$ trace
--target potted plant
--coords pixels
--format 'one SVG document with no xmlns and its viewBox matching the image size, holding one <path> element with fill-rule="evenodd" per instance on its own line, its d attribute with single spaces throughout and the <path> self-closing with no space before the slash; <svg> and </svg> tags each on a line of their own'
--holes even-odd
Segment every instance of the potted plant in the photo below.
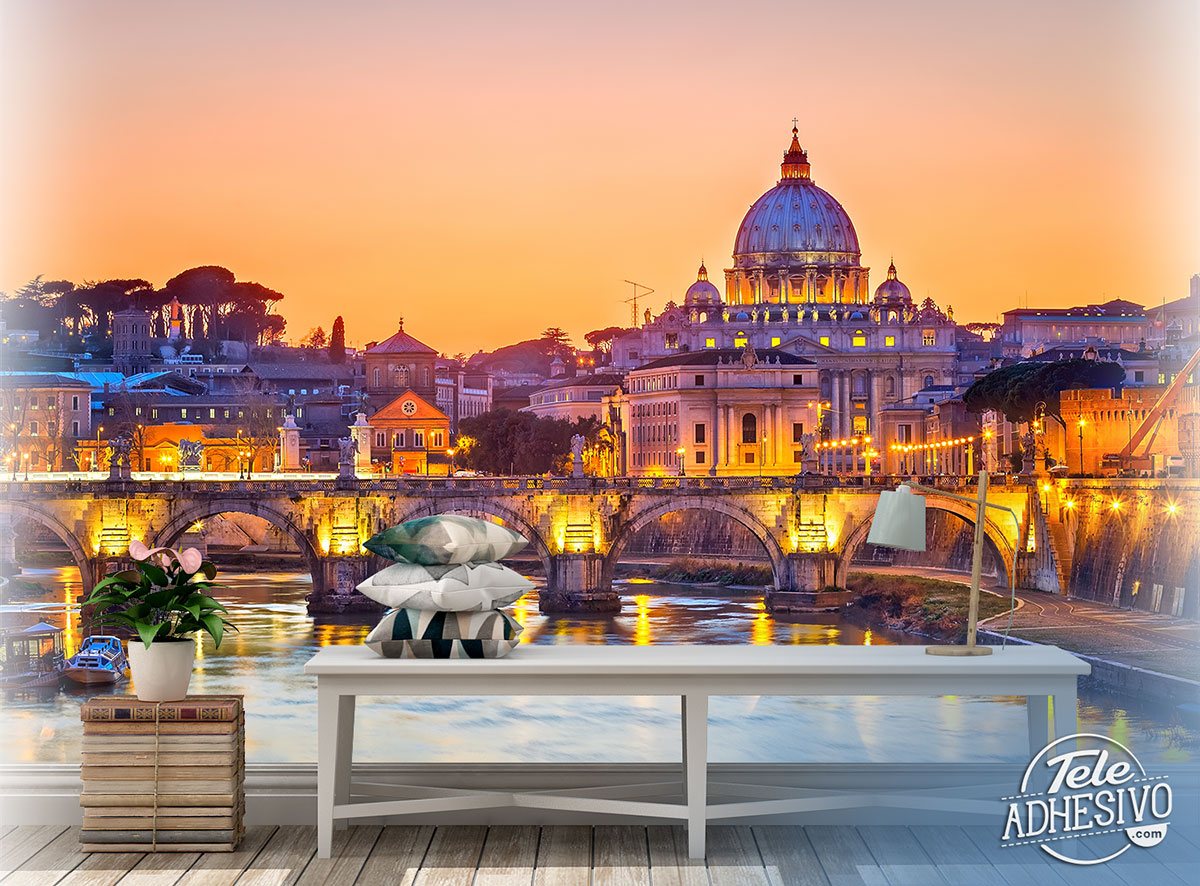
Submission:
<svg viewBox="0 0 1200 886">
<path fill-rule="evenodd" d="M 195 657 L 195 634 L 202 631 L 210 635 L 218 648 L 226 628 L 237 629 L 221 615 L 228 610 L 207 593 L 215 586 L 216 568 L 195 549 L 150 548 L 135 539 L 128 549 L 136 567 L 105 578 L 94 587 L 83 605 L 96 607 L 96 624 L 120 624 L 135 631 L 141 642 L 129 642 L 129 659 L 137 697 L 144 701 L 174 701 L 186 696 Z"/>
</svg>

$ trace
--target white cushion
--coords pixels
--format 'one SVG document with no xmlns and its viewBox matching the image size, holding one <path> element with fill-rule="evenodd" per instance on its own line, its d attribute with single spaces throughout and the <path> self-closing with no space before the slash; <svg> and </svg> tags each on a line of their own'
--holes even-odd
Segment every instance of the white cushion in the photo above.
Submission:
<svg viewBox="0 0 1200 886">
<path fill-rule="evenodd" d="M 459 612 L 491 610 L 512 602 L 534 587 L 533 583 L 513 570 L 499 563 L 488 563 L 433 566 L 405 563 L 396 563 L 367 578 L 357 587 L 364 595 L 390 608 L 400 608 Z"/>
</svg>

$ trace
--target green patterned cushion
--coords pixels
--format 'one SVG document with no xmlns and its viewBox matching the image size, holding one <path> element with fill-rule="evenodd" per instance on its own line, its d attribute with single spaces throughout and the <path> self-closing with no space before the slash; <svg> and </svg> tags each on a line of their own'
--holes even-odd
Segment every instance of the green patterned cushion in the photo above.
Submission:
<svg viewBox="0 0 1200 886">
<path fill-rule="evenodd" d="M 366 638 L 365 645 L 381 656 L 391 658 L 502 658 L 518 644 L 522 628 L 512 617 L 503 611 L 469 612 L 449 612 L 407 609 L 389 610 Z"/>
<path fill-rule="evenodd" d="M 408 521 L 379 533 L 365 543 L 367 549 L 389 560 L 426 565 L 439 565 L 494 562 L 521 551 L 529 542 L 522 535 L 492 522 L 459 515 L 443 514 Z"/>
<path fill-rule="evenodd" d="M 364 580 L 358 588 L 364 595 L 390 608 L 402 608 L 422 610 L 463 611 L 491 610 L 509 604 L 534 587 L 533 583 L 513 570 L 499 563 L 491 563 L 431 566 L 408 563 L 395 563 Z"/>
</svg>

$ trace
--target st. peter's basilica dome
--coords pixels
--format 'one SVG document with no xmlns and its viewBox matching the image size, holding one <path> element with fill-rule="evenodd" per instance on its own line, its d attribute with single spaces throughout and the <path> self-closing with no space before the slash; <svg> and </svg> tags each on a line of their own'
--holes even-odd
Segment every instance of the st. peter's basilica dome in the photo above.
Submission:
<svg viewBox="0 0 1200 886">
<path fill-rule="evenodd" d="M 791 144 L 784 157 L 781 180 L 753 204 L 741 223 L 734 245 L 734 269 L 766 268 L 771 269 L 808 264 L 818 264 L 836 267 L 858 267 L 861 258 L 858 238 L 849 215 L 837 200 L 811 180 L 808 158 L 798 139 L 798 130 L 793 127 Z"/>
</svg>

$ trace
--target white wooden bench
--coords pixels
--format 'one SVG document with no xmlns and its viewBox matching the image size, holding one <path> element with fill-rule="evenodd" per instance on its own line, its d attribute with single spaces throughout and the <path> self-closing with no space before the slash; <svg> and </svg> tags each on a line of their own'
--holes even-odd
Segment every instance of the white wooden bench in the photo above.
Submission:
<svg viewBox="0 0 1200 886">
<path fill-rule="evenodd" d="M 848 806 L 846 798 L 758 799 L 748 802 L 709 805 L 707 773 L 707 720 L 709 696 L 1026 696 L 1030 753 L 1040 750 L 1050 737 L 1049 698 L 1054 698 L 1054 736 L 1075 733 L 1077 677 L 1088 674 L 1091 666 L 1065 651 L 1049 646 L 1011 646 L 981 657 L 930 656 L 919 646 L 524 646 L 500 660 L 383 660 L 363 646 L 336 646 L 321 650 L 306 664 L 305 673 L 317 676 L 318 714 L 318 856 L 330 857 L 334 820 L 508 806 L 679 819 L 687 824 L 690 857 L 704 857 L 706 820 Z M 569 795 L 562 791 L 511 792 L 411 787 L 420 797 L 351 802 L 351 770 L 356 698 L 360 696 L 677 696 L 681 701 L 683 803 L 650 802 L 605 796 L 594 788 Z M 380 786 L 365 786 L 354 795 L 380 794 Z M 385 796 L 394 796 L 402 787 L 394 785 Z"/>
</svg>

